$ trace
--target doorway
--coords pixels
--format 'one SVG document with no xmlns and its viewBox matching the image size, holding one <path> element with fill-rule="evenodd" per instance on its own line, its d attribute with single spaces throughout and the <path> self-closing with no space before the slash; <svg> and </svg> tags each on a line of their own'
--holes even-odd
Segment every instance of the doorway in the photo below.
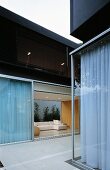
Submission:
<svg viewBox="0 0 110 170">
<path fill-rule="evenodd" d="M 48 83 L 42 82 L 35 82 L 34 84 L 34 129 L 36 129 L 39 131 L 38 134 L 35 134 L 35 138 L 36 138 L 57 137 L 67 135 L 71 135 L 71 87 L 62 85 Z M 37 110 L 35 110 L 36 107 Z"/>
</svg>

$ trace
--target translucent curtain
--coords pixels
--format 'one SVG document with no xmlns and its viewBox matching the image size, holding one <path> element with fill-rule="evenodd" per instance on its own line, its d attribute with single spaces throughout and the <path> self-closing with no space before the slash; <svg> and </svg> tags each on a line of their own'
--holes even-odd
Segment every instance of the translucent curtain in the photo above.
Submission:
<svg viewBox="0 0 110 170">
<path fill-rule="evenodd" d="M 13 142 L 23 141 L 32 139 L 32 104 L 31 106 L 32 101 L 32 97 L 31 92 L 32 92 L 31 87 L 31 83 L 14 80 L 4 78 L 0 78 L 0 144 L 8 143 Z"/>
<path fill-rule="evenodd" d="M 94 168 L 98 168 L 102 170 L 110 170 L 110 160 L 109 162 L 110 154 L 110 43 L 100 44 L 99 46 L 89 50 L 82 54 L 81 59 L 81 161 Z"/>
</svg>

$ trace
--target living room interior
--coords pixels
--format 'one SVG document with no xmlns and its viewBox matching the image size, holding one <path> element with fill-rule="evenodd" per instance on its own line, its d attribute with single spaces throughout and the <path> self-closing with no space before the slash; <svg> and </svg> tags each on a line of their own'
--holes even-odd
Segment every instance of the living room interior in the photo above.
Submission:
<svg viewBox="0 0 110 170">
<path fill-rule="evenodd" d="M 45 83 L 35 83 L 34 86 L 34 137 L 36 138 L 45 137 L 49 137 L 62 136 L 71 135 L 71 130 L 72 126 L 71 124 L 72 120 L 71 101 L 71 89 L 70 87 L 54 85 L 50 85 Z M 80 130 L 79 132 L 79 97 L 77 96 L 75 96 L 75 134 L 79 134 Z"/>
<path fill-rule="evenodd" d="M 33 92 L 35 93 L 34 98 L 34 129 L 37 129 L 37 132 L 35 133 L 35 137 L 44 137 L 53 136 L 71 133 L 71 96 L 67 95 L 50 93 L 44 92 Z"/>
</svg>

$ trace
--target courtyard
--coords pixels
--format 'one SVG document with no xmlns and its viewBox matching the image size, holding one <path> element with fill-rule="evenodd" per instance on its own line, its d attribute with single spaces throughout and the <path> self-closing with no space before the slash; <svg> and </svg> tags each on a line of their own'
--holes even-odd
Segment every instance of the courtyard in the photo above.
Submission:
<svg viewBox="0 0 110 170">
<path fill-rule="evenodd" d="M 79 170 L 65 162 L 66 161 L 72 158 L 72 137 L 70 136 L 65 136 L 67 137 L 56 138 L 45 140 L 35 140 L 34 142 L 30 142 L 17 144 L 4 145 L 0 146 L 0 159 L 4 166 L 4 168 L 0 168 L 2 170 L 26 170 L 62 170 L 60 169 L 67 170 Z M 78 151 L 79 150 L 79 146 L 77 142 L 76 150 Z M 77 140 L 79 141 L 79 135 L 76 135 Z"/>
</svg>

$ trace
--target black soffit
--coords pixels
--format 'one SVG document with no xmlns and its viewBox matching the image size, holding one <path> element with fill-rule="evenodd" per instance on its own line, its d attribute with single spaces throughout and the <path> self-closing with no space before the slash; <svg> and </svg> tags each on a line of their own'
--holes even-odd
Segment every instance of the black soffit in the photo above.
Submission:
<svg viewBox="0 0 110 170">
<path fill-rule="evenodd" d="M 71 28 L 71 35 L 76 37 L 84 42 L 87 42 L 88 41 L 102 32 L 109 28 L 110 28 L 110 20 L 109 16 L 110 10 L 110 2 L 108 3 L 106 4 L 108 5 L 106 5 L 87 20 L 80 25 L 75 30 L 72 25 Z M 71 23 L 74 22 L 73 14 L 71 14 Z M 71 10 L 73 10 L 72 8 Z"/>
<path fill-rule="evenodd" d="M 69 40 L 68 39 L 61 36 L 41 26 L 27 19 L 25 19 L 25 18 L 18 15 L 0 6 L 0 16 L 1 16 L 13 22 L 22 26 L 35 32 L 45 36 L 58 42 L 64 45 L 74 48 L 74 49 L 80 46 L 80 45 L 77 44 Z"/>
</svg>

